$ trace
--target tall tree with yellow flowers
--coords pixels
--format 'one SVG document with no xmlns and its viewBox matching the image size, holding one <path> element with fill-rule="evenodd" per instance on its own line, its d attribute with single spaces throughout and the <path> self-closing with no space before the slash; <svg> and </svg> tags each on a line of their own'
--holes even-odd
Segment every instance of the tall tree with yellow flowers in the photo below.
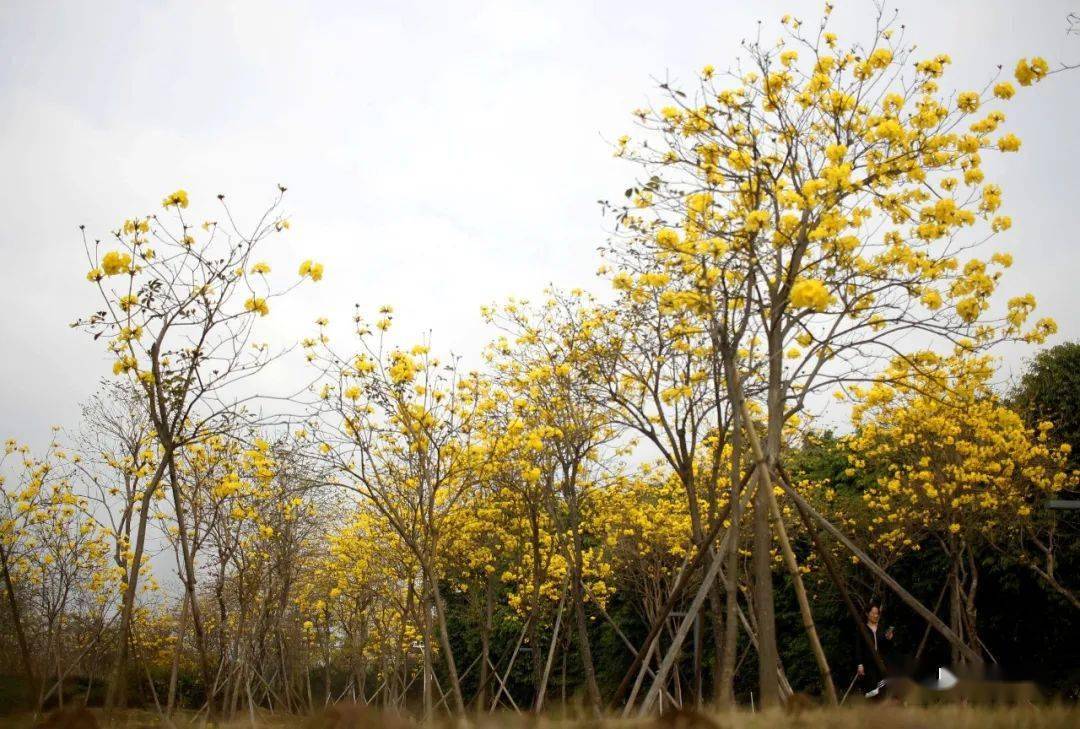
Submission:
<svg viewBox="0 0 1080 729">
<path fill-rule="evenodd" d="M 110 539 L 95 521 L 88 498 L 81 494 L 75 481 L 78 454 L 71 454 L 53 439 L 40 455 L 35 456 L 29 448 L 8 440 L 0 460 L 0 574 L 22 665 L 35 709 L 54 698 L 63 705 L 62 687 L 68 676 L 82 667 L 83 659 L 103 637 L 115 610 L 119 581 L 118 569 L 109 567 Z"/>
<path fill-rule="evenodd" d="M 369 503 L 342 503 L 341 523 L 332 525 L 325 539 L 326 549 L 310 571 L 303 574 L 298 592 L 302 608 L 314 627 L 319 600 L 323 600 L 324 613 L 333 624 L 327 629 L 344 636 L 341 653 L 344 669 L 352 674 L 354 696 L 365 703 L 376 700 L 385 708 L 401 709 L 407 689 L 419 664 L 413 655 L 415 642 L 421 638 L 420 620 L 413 608 L 412 589 L 418 569 L 413 553 L 404 546 L 393 527 Z M 368 691 L 367 678 L 370 672 L 381 682 L 374 692 Z"/>
<path fill-rule="evenodd" d="M 497 584 L 516 554 L 513 526 L 517 516 L 511 494 L 503 490 L 499 478 L 485 478 L 465 493 L 455 509 L 447 515 L 446 546 L 441 555 L 443 563 L 441 571 L 465 598 L 470 610 L 472 621 L 478 626 L 480 643 L 477 692 L 473 702 L 478 713 L 487 711 L 489 690 L 492 686 L 491 638 L 494 626 L 494 616 Z M 496 692 L 496 703 L 501 693 Z"/>
<path fill-rule="evenodd" d="M 456 661 L 447 626 L 445 601 L 442 591 L 442 554 L 447 517 L 484 475 L 488 458 L 475 424 L 485 385 L 477 373 L 459 373 L 455 362 L 443 363 L 425 344 L 406 349 L 391 347 L 384 336 L 391 326 L 392 311 L 386 306 L 373 328 L 359 315 L 355 316 L 356 352 L 346 357 L 335 353 L 323 335 L 320 345 L 311 341 L 311 359 L 320 369 L 324 378 L 317 390 L 318 436 L 322 453 L 336 473 L 333 482 L 357 492 L 384 517 L 417 560 L 425 666 L 425 715 L 434 711 L 432 688 L 433 647 L 437 641 L 448 673 L 453 710 L 464 713 L 464 703 Z"/>
<path fill-rule="evenodd" d="M 812 27 L 786 15 L 779 42 L 746 41 L 741 59 L 725 73 L 706 66 L 693 90 L 681 91 L 665 83 L 666 107 L 638 111 L 642 139 L 621 138 L 616 152 L 641 164 L 646 174 L 630 193 L 647 197 L 645 206 L 616 208 L 620 233 L 640 256 L 656 258 L 682 290 L 673 300 L 706 321 L 726 367 L 727 397 L 738 406 L 748 394 L 761 401 L 763 434 L 754 507 L 754 575 L 762 703 L 769 706 L 778 700 L 777 678 L 770 668 L 776 647 L 769 559 L 771 484 L 778 478 L 784 425 L 804 408 L 810 395 L 871 378 L 877 362 L 897 356 L 913 338 L 979 353 L 1004 338 L 1041 342 L 1056 327 L 1050 319 L 1027 324 L 1035 304 L 1033 296 L 1015 297 L 1002 312 L 991 307 L 991 296 L 1011 258 L 1006 252 L 982 253 L 985 241 L 1010 229 L 1000 187 L 984 179 L 983 155 L 1018 151 L 1021 140 L 1002 129 L 1005 117 L 999 107 L 1016 94 L 1013 84 L 990 76 L 982 88 L 956 92 L 940 85 L 951 59 L 946 53 L 919 58 L 891 17 L 880 10 L 872 36 L 847 44 L 828 29 L 829 4 L 822 19 Z M 1024 87 L 1043 79 L 1051 69 L 1037 57 L 1017 64 L 1015 78 Z M 963 642 L 942 624 L 949 640 Z"/>
<path fill-rule="evenodd" d="M 919 549 L 928 540 L 936 543 L 951 563 L 946 580 L 951 628 L 976 652 L 982 652 L 977 626 L 976 598 L 980 575 L 978 557 L 980 549 L 1031 528 L 1036 510 L 1042 510 L 1044 500 L 1077 482 L 1066 468 L 1067 450 L 1053 445 L 1048 437 L 1053 425 L 1047 422 L 1034 429 L 1026 427 L 1019 415 L 1001 403 L 990 387 L 994 363 L 987 357 L 943 357 L 927 353 L 896 360 L 872 387 L 852 389 L 856 402 L 851 418 L 857 430 L 849 441 L 853 469 L 862 469 L 873 463 L 885 472 L 864 496 L 874 518 L 869 526 L 879 548 L 896 554 Z M 953 661 L 961 662 L 964 656 L 954 649 Z"/>
<path fill-rule="evenodd" d="M 271 277 L 271 265 L 256 258 L 263 240 L 290 227 L 279 208 L 285 189 L 281 186 L 276 201 L 247 228 L 241 228 L 220 194 L 224 224 L 206 220 L 198 231 L 185 215 L 190 197 L 181 189 L 163 199 L 162 206 L 173 218 L 167 222 L 154 215 L 129 219 L 111 234 L 111 242 L 82 237 L 90 270 L 86 277 L 98 292 L 102 308 L 72 324 L 103 340 L 113 360 L 113 373 L 132 381 L 160 452 L 158 462 L 145 487 L 151 494 L 167 483 L 172 498 L 177 538 L 203 680 L 209 690 L 214 681 L 202 618 L 195 596 L 197 573 L 177 468 L 178 453 L 187 446 L 231 428 L 236 417 L 255 396 L 235 392 L 235 384 L 254 376 L 275 358 L 269 347 L 255 339 L 257 321 L 269 314 L 269 303 L 306 279 L 319 280 L 323 274 L 322 264 L 302 262 L 299 277 L 282 286 Z M 119 636 L 127 636 L 137 590 L 137 570 L 133 570 L 125 591 Z M 126 655 L 118 650 L 111 683 L 124 680 Z M 139 565 L 145 545 L 136 544 L 131 564 Z"/>
<path fill-rule="evenodd" d="M 534 690 L 532 701 L 534 711 L 542 709 L 547 683 L 545 648 L 548 655 L 560 641 L 568 571 L 562 540 L 554 522 L 547 480 L 535 476 L 552 470 L 551 455 L 544 443 L 544 426 L 528 419 L 528 398 L 512 377 L 499 376 L 482 403 L 480 426 L 493 469 L 485 479 L 490 485 L 485 508 L 497 511 L 500 580 L 508 590 L 507 601 L 511 614 L 523 620 L 522 638 L 530 649 Z M 487 347 L 486 357 L 497 369 L 500 359 L 509 356 L 512 346 L 506 337 L 501 337 Z M 547 626 L 553 624 L 553 634 L 548 634 Z M 512 655 L 507 675 L 516 656 Z"/>
<path fill-rule="evenodd" d="M 589 568 L 586 559 L 585 515 L 589 498 L 596 498 L 610 474 L 604 465 L 614 451 L 606 448 L 619 434 L 611 424 L 608 412 L 586 393 L 584 385 L 596 377 L 586 371 L 597 368 L 594 339 L 600 330 L 596 306 L 583 292 L 562 297 L 550 292 L 541 304 L 512 300 L 499 309 L 485 309 L 486 317 L 504 333 L 507 342 L 494 350 L 497 378 L 513 396 L 519 428 L 526 434 L 539 460 L 523 477 L 542 485 L 547 507 L 558 534 L 568 563 L 569 604 L 573 615 L 589 705 L 598 714 L 602 704 L 588 632 L 585 579 Z"/>
<path fill-rule="evenodd" d="M 142 405 L 139 389 L 131 383 L 104 381 L 101 390 L 83 408 L 83 423 L 76 446 L 84 456 L 75 464 L 84 482 L 88 500 L 93 504 L 93 516 L 112 540 L 112 559 L 122 576 L 122 591 L 126 596 L 128 583 L 140 581 L 138 572 L 145 571 L 144 552 L 154 505 L 164 498 L 164 490 L 146 488 L 158 462 L 158 451 L 149 420 Z M 126 666 L 132 637 L 130 618 L 121 622 L 120 634 L 117 638 L 116 666 Z M 106 703 L 124 708 L 127 700 L 127 681 L 115 676 L 108 681 Z M 133 558 L 136 553 L 141 556 L 137 564 Z"/>
<path fill-rule="evenodd" d="M 709 330 L 693 308 L 685 306 L 686 295 L 679 282 L 673 282 L 663 263 L 616 248 L 607 254 L 622 265 L 611 281 L 619 293 L 617 302 L 597 313 L 596 366 L 587 370 L 596 376 L 590 388 L 598 402 L 608 407 L 612 421 L 647 441 L 675 474 L 683 490 L 690 519 L 688 536 L 700 549 L 719 512 L 721 503 L 728 501 L 727 479 L 739 480 L 741 463 L 725 464 L 722 455 L 731 435 L 735 449 L 741 445 L 738 430 L 732 431 L 733 410 L 725 396 L 723 368 L 710 339 Z M 725 604 L 718 585 L 710 595 L 715 657 L 714 692 L 721 702 L 731 698 L 735 630 L 725 630 Z M 728 584 L 728 603 L 733 605 L 737 591 Z M 696 665 L 695 685 L 701 686 L 700 661 Z M 649 198 L 638 196 L 638 204 L 644 204 Z"/>
</svg>

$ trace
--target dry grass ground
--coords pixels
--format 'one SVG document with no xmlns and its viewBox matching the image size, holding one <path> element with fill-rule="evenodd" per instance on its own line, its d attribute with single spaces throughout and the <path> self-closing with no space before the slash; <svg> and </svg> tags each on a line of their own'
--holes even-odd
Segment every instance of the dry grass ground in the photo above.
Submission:
<svg viewBox="0 0 1080 729">
<path fill-rule="evenodd" d="M 528 717 L 509 714 L 492 715 L 467 724 L 438 723 L 430 726 L 440 729 L 467 725 L 478 729 L 922 729 L 1073 729 L 1080 726 L 1080 707 L 1069 705 L 1006 707 L 980 707 L 952 705 L 931 707 L 882 706 L 831 710 L 814 708 L 792 715 L 779 712 L 752 713 L 748 712 L 669 715 L 658 719 L 626 722 L 617 719 L 585 720 Z M 420 726 L 400 718 L 373 714 L 357 708 L 345 707 L 312 717 L 259 715 L 253 725 L 249 717 L 218 723 L 178 715 L 172 723 L 164 723 L 152 712 L 129 711 L 109 719 L 96 710 L 73 710 L 36 719 L 30 716 L 0 718 L 0 727 L 15 729 L 105 729 L 110 726 L 119 729 L 193 729 L 205 727 L 220 729 L 344 729 L 412 729 Z"/>
</svg>

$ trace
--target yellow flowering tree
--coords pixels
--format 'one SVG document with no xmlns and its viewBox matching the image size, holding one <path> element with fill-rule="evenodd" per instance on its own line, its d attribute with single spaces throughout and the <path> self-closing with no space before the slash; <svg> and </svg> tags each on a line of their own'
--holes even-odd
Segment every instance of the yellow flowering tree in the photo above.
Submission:
<svg viewBox="0 0 1080 729">
<path fill-rule="evenodd" d="M 303 575 L 297 600 L 314 627 L 323 613 L 328 625 L 327 633 L 341 635 L 339 650 L 342 667 L 350 673 L 357 698 L 365 702 L 376 699 L 386 708 L 401 709 L 407 689 L 420 663 L 414 646 L 421 639 L 420 620 L 415 610 L 415 576 L 419 570 L 415 558 L 386 520 L 369 503 L 342 503 L 342 518 L 325 537 L 325 549 L 309 571 Z M 375 695 L 369 698 L 366 686 L 369 672 L 380 682 Z M 322 600 L 323 611 L 316 609 Z"/>
<path fill-rule="evenodd" d="M 551 469 L 550 453 L 544 448 L 543 427 L 522 418 L 523 392 L 502 380 L 488 392 L 481 403 L 479 424 L 492 467 L 484 482 L 489 485 L 482 497 L 483 516 L 463 508 L 462 517 L 470 523 L 465 534 L 475 534 L 483 541 L 499 572 L 498 578 L 507 592 L 507 605 L 513 619 L 523 619 L 522 638 L 531 650 L 534 710 L 541 708 L 546 688 L 545 657 L 561 640 L 551 632 L 562 632 L 568 565 L 563 539 L 555 523 L 546 479 L 535 476 Z M 494 358 L 506 351 L 509 342 L 500 340 L 489 347 L 488 356 Z M 487 527 L 491 522 L 499 525 L 495 531 Z M 545 653 L 544 637 L 548 639 Z"/>
<path fill-rule="evenodd" d="M 83 659 L 105 633 L 110 612 L 115 608 L 119 574 L 108 566 L 109 539 L 94 521 L 87 498 L 78 493 L 73 463 L 78 457 L 65 451 L 54 438 L 40 456 L 33 455 L 29 448 L 8 440 L 0 460 L 0 569 L 21 663 L 38 708 L 58 691 L 69 674 L 80 667 Z"/>
<path fill-rule="evenodd" d="M 600 325 L 596 339 L 596 366 L 587 371 L 596 374 L 595 397 L 610 407 L 612 420 L 650 444 L 676 476 L 683 490 L 690 519 L 688 537 L 700 550 L 717 517 L 721 504 L 727 502 L 732 481 L 739 482 L 739 461 L 723 463 L 721 456 L 730 436 L 733 448 L 741 447 L 739 430 L 731 428 L 734 413 L 724 395 L 723 369 L 706 327 L 693 306 L 687 306 L 687 296 L 681 281 L 673 280 L 662 261 L 616 248 L 607 254 L 618 263 L 618 272 L 611 277 L 619 299 L 595 315 Z M 729 627 L 725 629 L 725 604 L 718 584 L 710 595 L 716 671 L 714 677 L 718 701 L 730 700 L 735 654 L 735 624 L 732 617 L 737 591 L 729 584 L 727 591 Z M 732 557 L 738 540 L 730 540 Z M 637 204 L 645 206 L 646 200 L 638 197 Z M 698 675 L 694 685 L 702 684 Z"/>
<path fill-rule="evenodd" d="M 545 502 L 569 567 L 568 589 L 589 704 L 598 713 L 602 705 L 588 633 L 585 581 L 588 573 L 598 566 L 590 565 L 586 539 L 586 515 L 591 499 L 600 498 L 612 474 L 608 461 L 619 450 L 606 447 L 616 439 L 618 432 L 611 424 L 607 410 L 586 392 L 587 371 L 596 368 L 593 340 L 599 329 L 594 306 L 583 293 L 562 299 L 552 295 L 539 304 L 512 300 L 499 309 L 485 309 L 485 316 L 504 333 L 488 353 L 499 382 L 511 395 L 515 417 L 508 425 L 509 432 L 524 434 L 528 447 L 535 452 L 536 463 L 523 474 L 525 479 L 542 485 Z"/>
<path fill-rule="evenodd" d="M 83 407 L 83 423 L 74 446 L 82 456 L 73 463 L 84 483 L 82 489 L 92 506 L 90 514 L 111 541 L 112 560 L 121 577 L 119 587 L 122 598 L 132 582 L 147 584 L 140 578 L 147 573 L 145 547 L 153 513 L 165 497 L 164 488 L 151 489 L 146 487 L 158 465 L 158 449 L 137 388 L 131 382 L 105 380 L 100 389 Z M 130 620 L 121 620 L 120 633 L 116 638 L 117 666 L 127 664 L 132 628 Z M 106 691 L 106 704 L 123 708 L 127 700 L 127 680 L 108 680 Z M 143 590 L 136 588 L 131 591 L 134 599 Z M 140 562 L 135 562 L 136 551 Z"/>
<path fill-rule="evenodd" d="M 206 220 L 198 230 L 186 216 L 189 195 L 181 189 L 165 197 L 161 204 L 171 218 L 167 221 L 153 215 L 125 220 L 106 241 L 82 237 L 90 270 L 86 277 L 100 295 L 101 309 L 73 323 L 104 342 L 113 361 L 112 372 L 131 381 L 160 453 L 154 472 L 148 476 L 145 493 L 154 493 L 163 484 L 169 484 L 188 599 L 204 683 L 209 687 L 214 683 L 200 611 L 194 598 L 197 574 L 177 471 L 177 452 L 214 434 L 241 411 L 249 397 L 234 391 L 235 384 L 258 373 L 276 356 L 255 338 L 255 322 L 269 313 L 269 303 L 305 279 L 319 280 L 323 268 L 308 261 L 301 265 L 300 278 L 283 285 L 272 280 L 269 265 L 257 259 L 263 240 L 290 227 L 280 210 L 283 187 L 274 203 L 245 231 L 219 195 L 226 224 Z M 127 635 L 137 589 L 137 571 L 132 571 L 125 593 L 119 635 Z M 111 681 L 123 680 L 125 653 L 119 650 Z M 136 543 L 131 564 L 140 564 L 144 545 Z"/>
<path fill-rule="evenodd" d="M 637 606 L 647 624 L 666 617 L 660 613 L 681 567 L 689 553 L 687 536 L 691 519 L 680 479 L 667 469 L 647 463 L 642 465 L 640 472 L 620 481 L 607 490 L 595 518 L 602 523 L 595 529 L 603 538 L 616 588 L 637 598 Z"/>
<path fill-rule="evenodd" d="M 828 5 L 823 20 L 811 28 L 787 16 L 779 42 L 747 41 L 739 63 L 723 74 L 708 66 L 690 92 L 666 86 L 667 106 L 638 111 L 641 139 L 621 138 L 615 153 L 639 163 L 647 174 L 628 192 L 646 203 L 611 206 L 621 232 L 615 243 L 635 256 L 659 261 L 680 291 L 672 300 L 704 321 L 726 369 L 726 396 L 737 405 L 748 395 L 762 400 L 764 430 L 754 513 L 754 599 L 757 615 L 761 697 L 766 706 L 778 701 L 779 690 L 772 666 L 776 648 L 770 568 L 769 486 L 779 464 L 784 425 L 804 408 L 811 394 L 869 379 L 873 363 L 901 353 L 903 339 L 921 338 L 975 353 L 1007 338 L 1038 342 L 1057 329 L 1050 319 L 1028 324 L 1035 298 L 1019 295 L 997 310 L 990 299 L 1012 257 L 1003 251 L 983 253 L 979 246 L 1010 228 L 1000 187 L 986 179 L 982 164 L 987 154 L 1016 152 L 1020 140 L 1005 132 L 1002 106 L 1016 91 L 1010 82 L 990 76 L 982 88 L 957 93 L 941 84 L 951 60 L 945 53 L 918 59 L 890 18 L 879 16 L 873 36 L 847 44 L 828 29 Z M 1024 86 L 1046 77 L 1046 63 L 1037 59 L 1018 67 L 1017 80 Z"/>
<path fill-rule="evenodd" d="M 454 711 L 464 713 L 464 701 L 446 620 L 446 607 L 441 585 L 445 521 L 481 477 L 488 458 L 474 426 L 485 385 L 477 373 L 459 373 L 454 361 L 445 364 L 423 344 L 407 350 L 390 346 L 384 336 L 391 326 L 392 311 L 385 306 L 373 328 L 359 315 L 355 316 L 356 353 L 346 356 L 336 354 L 325 335 L 310 343 L 310 358 L 325 376 L 317 388 L 317 437 L 328 465 L 337 473 L 333 482 L 356 492 L 383 516 L 416 559 L 422 606 L 425 674 L 430 675 L 434 643 L 439 643 L 448 674 Z M 425 714 L 434 710 L 430 682 L 425 679 Z M 433 610 L 435 622 L 429 625 Z"/>
<path fill-rule="evenodd" d="M 852 417 L 856 432 L 849 441 L 853 469 L 872 467 L 884 472 L 864 495 L 871 517 L 870 530 L 877 549 L 894 554 L 920 549 L 929 539 L 947 556 L 951 568 L 947 576 L 951 627 L 975 652 L 982 652 L 977 629 L 976 595 L 979 583 L 978 549 L 1033 527 L 1035 511 L 1042 508 L 1042 502 L 1077 481 L 1066 469 L 1067 450 L 1053 445 L 1049 439 L 1052 424 L 1044 423 L 1034 430 L 1026 427 L 1018 414 L 1001 403 L 990 387 L 994 363 L 987 357 L 944 357 L 925 353 L 896 360 L 873 386 L 852 389 L 855 400 Z M 954 662 L 965 658 L 954 649 Z"/>
</svg>

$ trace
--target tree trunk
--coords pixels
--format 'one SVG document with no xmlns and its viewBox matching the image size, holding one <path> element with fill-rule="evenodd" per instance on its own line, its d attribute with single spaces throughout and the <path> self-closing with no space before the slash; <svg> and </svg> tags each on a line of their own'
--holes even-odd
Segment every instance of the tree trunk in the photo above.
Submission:
<svg viewBox="0 0 1080 729">
<path fill-rule="evenodd" d="M 817 632 L 809 602 L 796 559 L 785 529 L 781 513 L 771 487 L 768 492 L 773 520 L 773 524 L 783 557 L 793 583 L 805 630 L 820 673 L 824 693 L 831 705 L 837 705 L 838 701 L 829 666 Z"/>
<path fill-rule="evenodd" d="M 435 605 L 437 622 L 442 646 L 446 663 L 455 710 L 458 715 L 464 715 L 465 709 L 457 668 L 449 636 L 444 603 L 442 598 L 437 576 L 429 564 L 428 573 Z"/>
<path fill-rule="evenodd" d="M 166 461 L 162 460 L 158 465 L 155 473 L 146 488 L 140 501 L 139 518 L 136 535 L 136 541 L 134 553 L 126 569 L 125 584 L 114 662 L 106 690 L 105 708 L 108 712 L 116 706 L 123 707 L 126 701 L 127 666 L 132 618 L 139 579 L 150 507 L 154 494 L 163 478 Z"/>
<path fill-rule="evenodd" d="M 539 516 L 533 509 L 529 507 L 529 514 L 531 534 L 531 552 L 533 567 L 530 612 L 528 618 L 529 633 L 528 638 L 531 649 L 531 655 L 533 674 L 533 684 L 537 689 L 537 693 L 534 697 L 534 707 L 539 696 L 539 689 L 544 672 L 540 633 L 541 599 L 540 595 L 541 585 L 540 562 L 541 558 Z"/>
<path fill-rule="evenodd" d="M 752 558 L 754 598 L 758 631 L 759 677 L 760 701 L 762 708 L 769 708 L 780 703 L 780 689 L 776 674 L 771 668 L 778 660 L 771 554 L 772 532 L 770 525 L 772 494 L 772 469 L 779 462 L 784 416 L 783 344 L 781 331 L 775 311 L 769 337 L 768 386 L 766 401 L 767 413 L 764 449 L 758 452 L 761 446 L 744 396 L 741 402 L 746 432 L 752 443 L 757 443 L 755 454 L 759 469 L 759 486 L 755 501 L 753 519 L 753 551 Z"/>
<path fill-rule="evenodd" d="M 716 703 L 721 706 L 730 706 L 734 704 L 734 680 L 738 630 L 736 615 L 738 608 L 738 586 L 740 525 L 742 517 L 742 510 L 740 500 L 743 483 L 741 477 L 744 446 L 741 422 L 742 414 L 739 408 L 735 407 L 732 414 L 730 492 L 729 503 L 731 507 L 730 515 L 731 533 L 725 558 L 727 562 L 725 578 L 725 628 L 722 660 L 716 672 L 714 694 Z"/>
<path fill-rule="evenodd" d="M 779 685 L 774 667 L 778 658 L 776 639 L 770 550 L 772 541 L 769 514 L 769 495 L 772 485 L 765 466 L 759 465 L 757 471 L 758 486 L 753 510 L 753 547 L 752 558 L 754 606 L 757 627 L 758 653 L 759 703 L 765 709 L 775 706 L 779 703 Z"/>
<path fill-rule="evenodd" d="M 22 622 L 22 617 L 20 612 L 8 566 L 8 555 L 1 538 L 0 540 L 0 561 L 13 624 L 21 660 L 28 684 L 29 695 L 34 696 L 39 694 L 40 690 L 30 653 Z"/>
<path fill-rule="evenodd" d="M 172 660 L 166 710 L 166 716 L 171 716 L 176 705 L 176 695 L 178 680 L 179 665 L 182 652 L 189 614 L 189 605 L 186 592 L 182 599 L 182 608 L 177 636 L 177 643 Z"/>
<path fill-rule="evenodd" d="M 187 531 L 184 506 L 175 466 L 175 454 L 171 448 L 165 448 L 164 458 L 167 463 L 177 525 L 177 538 L 180 545 L 184 574 L 183 581 L 190 605 L 191 615 L 196 648 L 199 658 L 200 670 L 204 684 L 208 692 L 212 692 L 213 679 L 200 609 L 195 595 L 196 573 L 190 538 Z M 208 695 L 207 700 L 210 713 L 214 713 L 214 695 Z"/>
<path fill-rule="evenodd" d="M 481 633 L 481 667 L 475 704 L 477 713 L 482 715 L 487 704 L 487 691 L 489 682 L 490 638 L 492 627 L 493 599 L 493 583 L 491 574 L 485 574 L 483 614 L 483 619 Z"/>
<path fill-rule="evenodd" d="M 588 624 L 584 606 L 584 597 L 582 587 L 582 582 L 580 556 L 576 554 L 571 589 L 573 607 L 576 621 L 576 631 L 588 697 L 593 712 L 599 715 L 602 704 L 598 685 L 596 679 L 590 641 L 588 635 Z M 575 535 L 575 542 L 579 541 Z"/>
<path fill-rule="evenodd" d="M 965 545 L 965 549 L 967 557 L 967 570 L 968 574 L 967 585 L 965 592 L 964 613 L 969 635 L 969 644 L 977 653 L 982 646 L 977 629 L 977 617 L 976 598 L 979 580 L 978 567 L 973 553 L 970 547 Z"/>
<path fill-rule="evenodd" d="M 359 644 L 356 648 L 356 653 L 354 667 L 354 673 L 356 677 L 356 689 L 360 698 L 360 702 L 364 704 L 368 703 L 366 696 L 366 686 L 367 668 L 363 653 L 365 647 L 367 642 L 367 625 L 366 616 L 361 618 L 361 624 L 358 629 L 359 637 Z"/>
<path fill-rule="evenodd" d="M 585 612 L 583 584 L 583 542 L 580 530 L 580 513 L 578 507 L 576 493 L 570 493 L 568 500 L 572 543 L 571 600 L 576 622 L 576 630 L 588 697 L 593 714 L 599 715 L 603 707 L 597 682 L 588 631 L 588 624 Z"/>
<path fill-rule="evenodd" d="M 422 692 L 425 722 L 431 722 L 433 711 L 433 674 L 432 643 L 435 639 L 431 621 L 431 610 L 426 597 L 431 592 L 425 591 L 425 598 L 419 601 L 418 608 L 421 612 L 421 627 L 423 631 L 423 659 Z"/>
<path fill-rule="evenodd" d="M 540 713 L 543 707 L 547 688 L 556 650 L 559 640 L 561 626 L 566 597 L 566 588 L 565 583 L 557 610 L 556 621 L 553 629 L 546 662 L 543 671 L 541 679 L 538 685 L 536 699 L 534 705 L 534 713 Z"/>
<path fill-rule="evenodd" d="M 954 564 L 952 571 L 952 576 L 950 594 L 950 627 L 952 631 L 958 635 L 963 635 L 963 627 L 961 621 L 961 602 L 959 578 L 958 571 Z M 958 665 L 962 663 L 962 654 L 957 644 L 953 644 L 950 651 L 951 661 L 952 665 Z"/>
</svg>

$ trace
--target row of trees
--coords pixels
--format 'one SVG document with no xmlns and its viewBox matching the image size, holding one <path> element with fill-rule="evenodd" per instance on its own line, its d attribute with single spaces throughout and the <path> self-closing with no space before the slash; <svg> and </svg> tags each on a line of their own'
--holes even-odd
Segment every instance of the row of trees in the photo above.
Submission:
<svg viewBox="0 0 1080 729">
<path fill-rule="evenodd" d="M 284 355 L 255 337 L 278 297 L 323 278 L 322 264 L 308 260 L 288 280 L 260 258 L 266 240 L 289 229 L 278 199 L 250 229 L 237 224 L 222 198 L 222 222 L 189 222 L 184 190 L 162 200 L 168 215 L 127 219 L 108 241 L 84 241 L 101 308 L 74 323 L 108 348 L 116 378 L 86 407 L 86 426 L 75 436 L 59 434 L 41 455 L 9 443 L 0 540 L 7 608 L 4 649 L 17 656 L 34 702 L 63 701 L 72 676 L 102 686 L 107 707 L 123 706 L 135 690 L 167 714 L 182 705 L 224 714 L 264 707 L 296 713 L 346 695 L 394 707 L 415 701 L 425 714 L 550 705 L 552 686 L 579 691 L 586 708 L 644 712 L 690 701 L 730 704 L 755 668 L 754 701 L 769 707 L 805 687 L 836 703 L 837 641 L 818 625 L 829 600 L 848 615 L 847 630 L 869 641 L 860 613 L 870 596 L 891 595 L 963 664 L 994 659 L 979 630 L 980 577 L 987 553 L 1027 566 L 1052 593 L 1078 606 L 1059 565 L 1061 534 L 1043 504 L 1076 486 L 1069 448 L 1041 408 L 1016 410 L 994 393 L 989 349 L 1006 340 L 1040 343 L 1057 329 L 1051 320 L 1031 321 L 1031 295 L 994 306 L 992 296 L 1012 257 L 984 246 L 1010 226 L 999 186 L 984 181 L 983 156 L 1020 147 L 996 106 L 1016 93 L 1011 82 L 992 78 L 983 89 L 950 94 L 939 87 L 948 56 L 919 59 L 885 17 L 868 43 L 845 46 L 827 29 L 827 14 L 818 28 L 786 17 L 780 44 L 746 43 L 741 64 L 723 75 L 706 66 L 692 93 L 664 86 L 670 105 L 638 111 L 640 138 L 622 137 L 615 150 L 643 171 L 621 204 L 605 203 L 615 226 L 601 270 L 614 295 L 550 290 L 537 302 L 517 299 L 483 313 L 497 333 L 475 370 L 418 345 L 395 344 L 389 307 L 370 320 L 357 311 L 350 342 L 331 342 L 324 318 L 303 345 L 312 379 L 272 398 L 258 388 L 260 372 Z M 825 474 L 811 462 L 821 443 L 813 428 L 831 393 L 852 407 L 852 433 L 830 446 L 844 467 Z M 943 558 L 941 600 L 930 606 L 892 576 L 896 566 L 924 549 Z M 1020 60 L 1014 78 L 1027 87 L 1051 73 L 1045 60 Z M 814 675 L 784 662 L 796 642 Z M 154 579 L 175 573 L 179 597 Z"/>
</svg>

